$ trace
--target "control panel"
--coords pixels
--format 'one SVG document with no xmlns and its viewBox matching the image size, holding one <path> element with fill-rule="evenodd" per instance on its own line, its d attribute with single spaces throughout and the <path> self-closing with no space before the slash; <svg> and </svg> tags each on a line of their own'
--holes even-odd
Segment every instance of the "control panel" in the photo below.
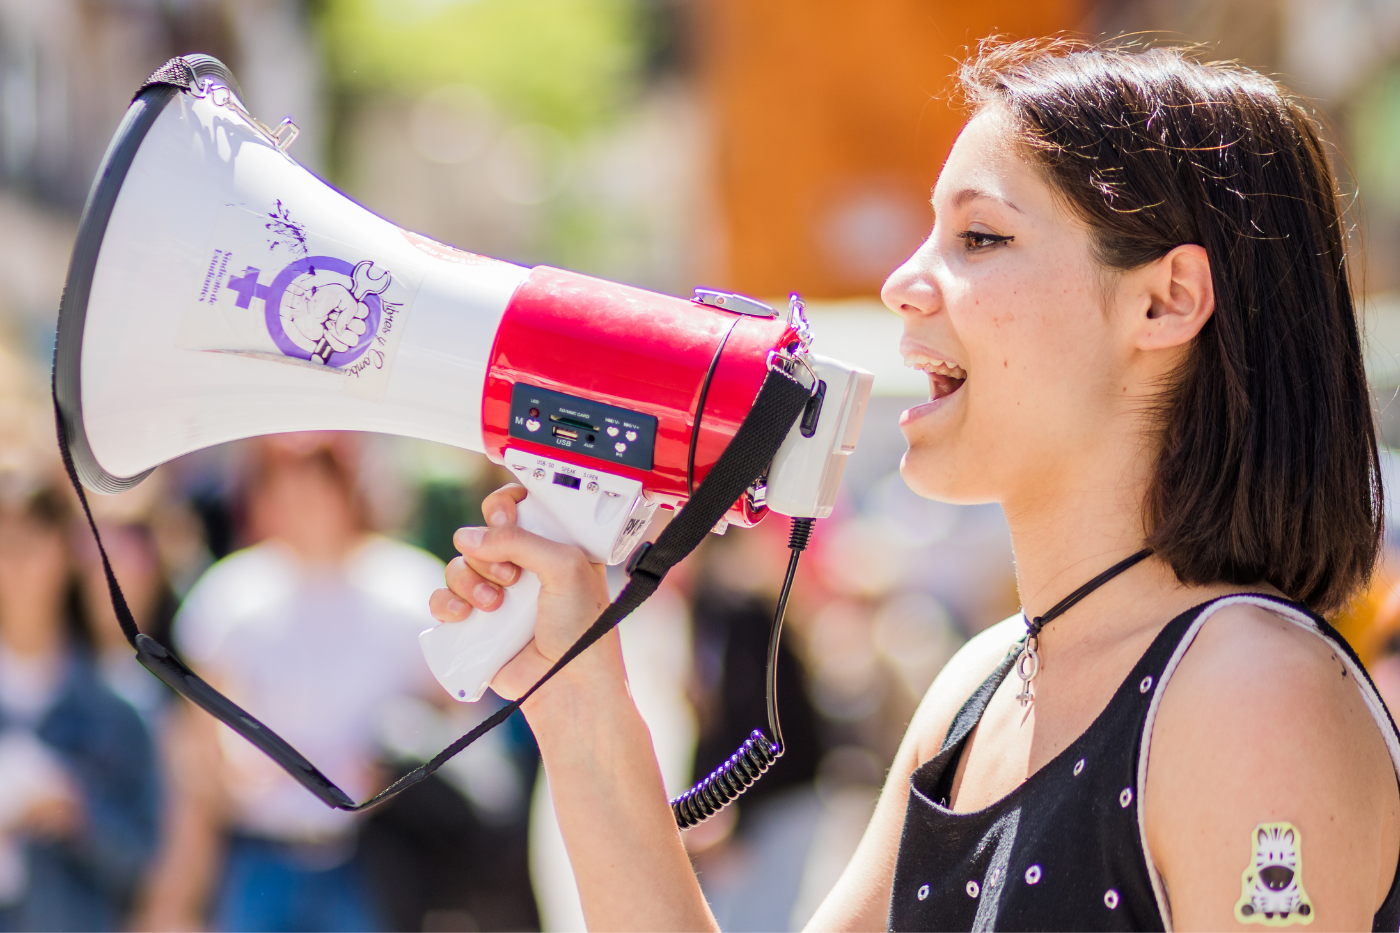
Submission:
<svg viewBox="0 0 1400 933">
<path fill-rule="evenodd" d="M 653 416 L 517 382 L 512 388 L 509 436 L 644 471 L 652 470 L 658 420 Z"/>
</svg>

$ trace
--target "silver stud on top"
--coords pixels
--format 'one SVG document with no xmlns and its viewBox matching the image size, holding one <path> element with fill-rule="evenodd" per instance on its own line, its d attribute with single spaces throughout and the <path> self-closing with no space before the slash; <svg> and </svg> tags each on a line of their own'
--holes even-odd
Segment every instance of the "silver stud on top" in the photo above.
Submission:
<svg viewBox="0 0 1400 933">
<path fill-rule="evenodd" d="M 1149 675 L 1144 677 L 1139 686 L 1140 693 L 1144 694 L 1151 689 L 1153 682 L 1153 677 Z"/>
<path fill-rule="evenodd" d="M 924 900 L 929 896 L 930 888 L 928 884 L 924 884 L 918 889 L 916 897 L 921 901 Z"/>
<path fill-rule="evenodd" d="M 975 899 L 980 895 L 980 887 L 977 881 L 974 879 L 967 882 L 965 889 L 968 896 Z"/>
<path fill-rule="evenodd" d="M 1133 799 L 1133 792 L 1131 788 L 1125 788 L 1120 792 L 1119 801 L 1121 807 L 1126 808 L 1130 805 Z"/>
<path fill-rule="evenodd" d="M 1036 885 L 1041 879 L 1042 875 L 1042 868 L 1037 864 L 1031 866 L 1026 870 L 1025 877 L 1026 884 Z"/>
<path fill-rule="evenodd" d="M 1083 772 L 1085 764 L 1085 759 L 1081 758 L 1076 763 L 1073 768 L 1073 772 L 1074 776 L 1078 776 Z"/>
<path fill-rule="evenodd" d="M 1120 899 L 1118 892 L 1113 889 L 1109 889 L 1104 896 L 1104 902 L 1108 909 L 1113 910 L 1119 905 Z"/>
</svg>

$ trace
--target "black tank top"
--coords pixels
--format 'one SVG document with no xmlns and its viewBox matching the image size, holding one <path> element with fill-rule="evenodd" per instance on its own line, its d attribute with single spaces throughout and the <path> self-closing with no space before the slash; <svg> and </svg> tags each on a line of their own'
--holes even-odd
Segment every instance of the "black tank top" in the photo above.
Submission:
<svg viewBox="0 0 1400 933">
<path fill-rule="evenodd" d="M 914 772 L 895 874 L 889 918 L 890 930 L 1170 930 L 1170 904 L 1144 841 L 1142 798 L 1152 726 L 1166 684 L 1204 622 L 1220 607 L 1239 602 L 1257 604 L 1329 641 L 1343 659 L 1384 736 L 1393 761 L 1400 770 L 1400 736 L 1355 654 L 1335 630 L 1300 605 L 1266 596 L 1236 595 L 1211 601 L 1179 615 L 1162 630 L 1096 720 L 1062 752 L 1005 797 L 985 810 L 958 814 L 947 809 L 953 778 L 967 739 L 997 688 L 1012 669 L 1016 650 L 984 681 L 954 719 L 940 752 Z M 1400 925 L 1400 870 L 1375 918 L 1373 930 L 1396 930 Z"/>
</svg>

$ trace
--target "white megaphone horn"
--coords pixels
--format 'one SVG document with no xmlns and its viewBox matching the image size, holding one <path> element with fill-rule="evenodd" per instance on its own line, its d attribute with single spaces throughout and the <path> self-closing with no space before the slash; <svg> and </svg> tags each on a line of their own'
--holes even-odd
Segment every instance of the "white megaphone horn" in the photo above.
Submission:
<svg viewBox="0 0 1400 933">
<path fill-rule="evenodd" d="M 809 342 L 799 302 L 785 319 L 753 299 L 704 290 L 688 301 L 543 266 L 531 269 L 457 250 L 407 231 L 373 214 L 318 179 L 287 155 L 295 126 L 266 127 L 247 113 L 232 75 L 214 58 L 195 55 L 172 60 L 138 94 L 115 135 L 86 204 L 61 309 L 55 363 L 55 395 L 77 475 L 94 492 L 117 493 L 138 483 L 157 465 L 201 448 L 251 436 L 305 430 L 371 431 L 424 439 L 480 452 L 511 469 L 530 492 L 519 513 L 522 526 L 583 548 L 594 560 L 617 563 L 639 542 L 656 507 L 682 505 L 716 462 L 754 401 L 775 348 Z M 805 355 L 813 398 L 774 459 L 765 487 L 755 485 L 729 512 L 729 521 L 750 525 L 768 509 L 799 518 L 829 515 L 846 457 L 854 448 L 873 377 L 839 361 Z M 422 641 L 431 669 L 456 699 L 473 700 L 533 635 L 537 580 L 527 573 L 499 610 L 425 631 Z"/>
</svg>

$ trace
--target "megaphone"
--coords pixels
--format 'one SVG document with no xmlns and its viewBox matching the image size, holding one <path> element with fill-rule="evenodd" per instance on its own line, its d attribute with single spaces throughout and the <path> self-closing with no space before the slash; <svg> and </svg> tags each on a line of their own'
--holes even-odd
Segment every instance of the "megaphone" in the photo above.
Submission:
<svg viewBox="0 0 1400 933">
<path fill-rule="evenodd" d="M 233 75 L 214 58 L 196 55 L 172 60 L 136 95 L 105 156 L 85 209 L 61 308 L 55 363 L 55 395 L 73 465 L 86 488 L 107 494 L 129 489 L 165 461 L 212 445 L 269 433 L 327 429 L 377 432 L 434 441 L 476 451 L 507 467 L 530 492 L 518 511 L 523 527 L 584 549 L 595 562 L 618 563 L 640 542 L 657 507 L 681 506 L 707 475 L 742 422 L 777 350 L 811 338 L 798 300 L 784 317 L 755 299 L 704 289 L 687 300 L 548 267 L 527 268 L 453 248 L 393 225 L 327 185 L 289 156 L 295 124 L 267 127 L 248 113 Z M 803 358 L 812 399 L 774 458 L 765 484 L 755 484 L 729 511 L 726 521 L 750 526 L 768 511 L 809 519 L 829 515 L 846 458 L 855 447 L 873 376 L 838 360 L 807 353 Z M 495 673 L 532 638 L 539 580 L 526 573 L 496 611 L 425 631 L 421 643 L 434 676 L 459 701 L 478 699 Z"/>
</svg>

